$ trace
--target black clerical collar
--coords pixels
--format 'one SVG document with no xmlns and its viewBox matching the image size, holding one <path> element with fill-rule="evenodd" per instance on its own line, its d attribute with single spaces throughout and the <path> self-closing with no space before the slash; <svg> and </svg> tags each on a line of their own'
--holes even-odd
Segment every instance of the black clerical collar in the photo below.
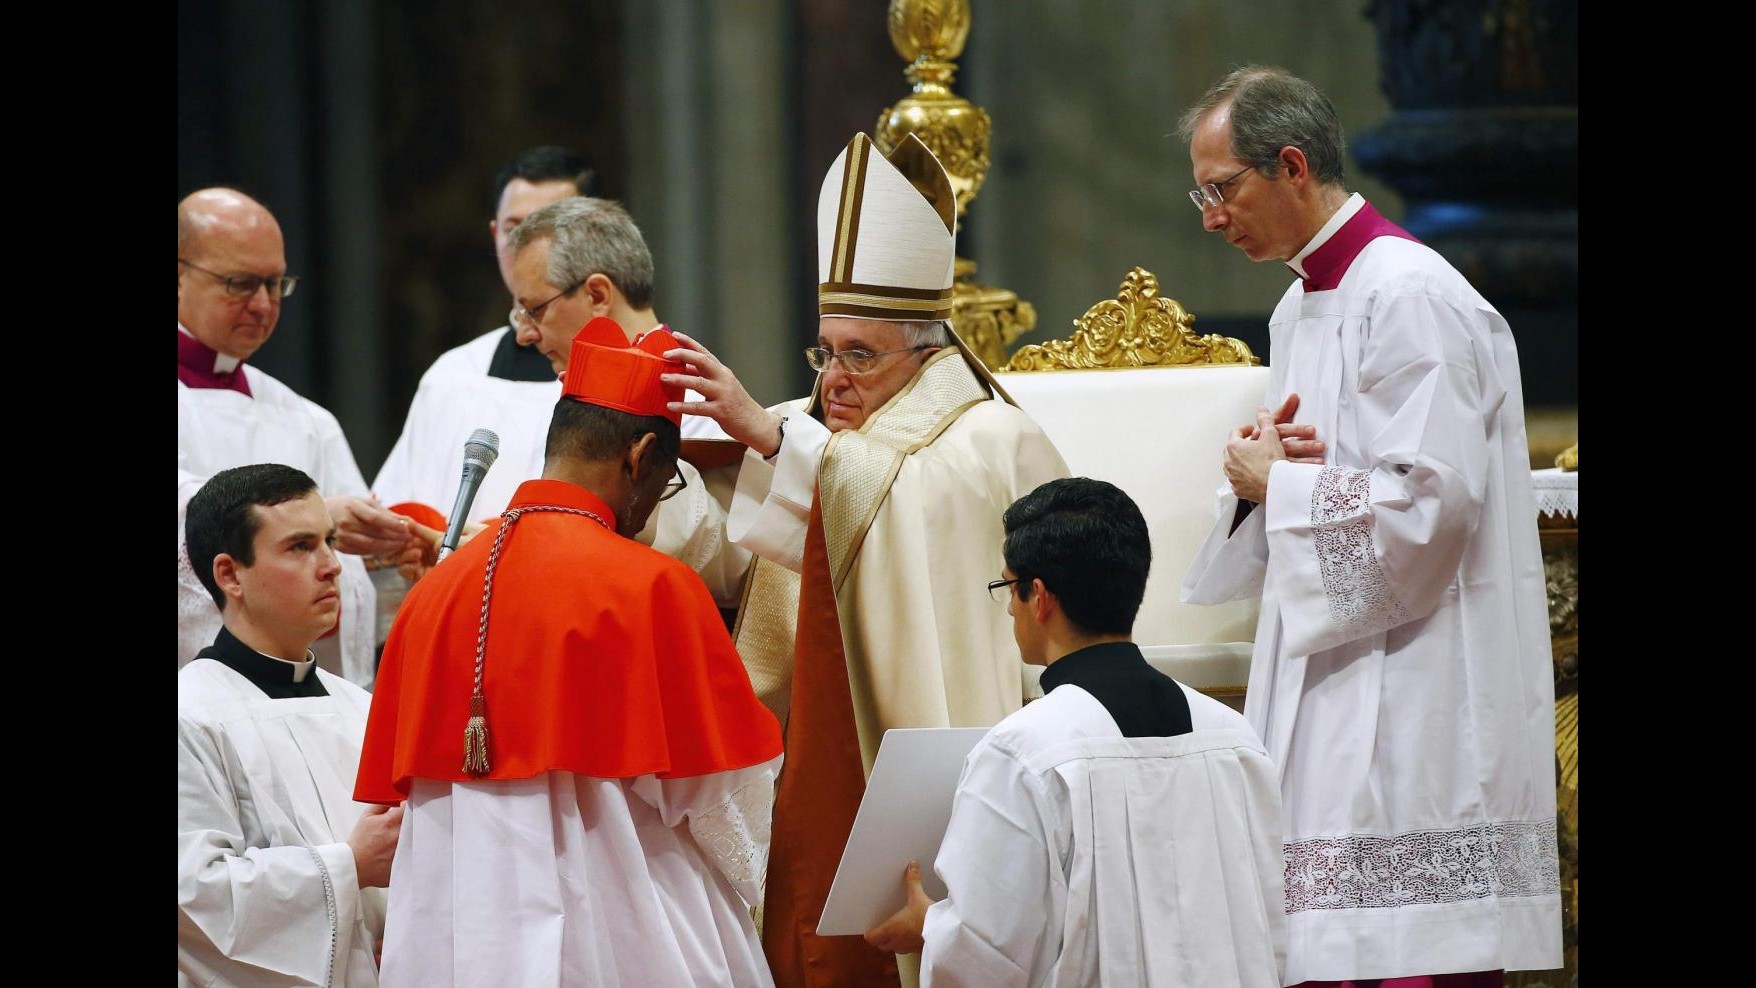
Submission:
<svg viewBox="0 0 1756 988">
<path fill-rule="evenodd" d="M 222 627 L 213 644 L 202 650 L 197 657 L 219 661 L 246 678 L 268 696 L 275 699 L 328 696 L 314 665 L 307 667 L 303 681 L 294 681 L 301 665 L 268 656 L 242 643 L 229 630 Z"/>
<path fill-rule="evenodd" d="M 501 379 L 520 382 L 554 382 L 558 376 L 548 358 L 534 346 L 520 346 L 517 341 L 517 330 L 509 327 L 503 334 L 492 356 L 488 370 L 488 376 Z"/>
<path fill-rule="evenodd" d="M 1085 690 L 1100 702 L 1126 737 L 1164 737 L 1188 734 L 1193 728 L 1187 697 L 1175 681 L 1152 667 L 1132 641 L 1095 644 L 1068 654 L 1046 668 L 1040 678 L 1045 694 L 1060 686 L 1071 684 Z"/>
</svg>

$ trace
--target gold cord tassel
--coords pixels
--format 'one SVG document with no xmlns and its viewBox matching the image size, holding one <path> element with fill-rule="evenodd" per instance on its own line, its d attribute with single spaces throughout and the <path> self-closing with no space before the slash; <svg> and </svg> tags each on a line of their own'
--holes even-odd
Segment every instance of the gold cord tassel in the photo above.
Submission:
<svg viewBox="0 0 1756 988">
<path fill-rule="evenodd" d="M 463 769 L 465 773 L 478 776 L 485 775 L 489 772 L 488 750 L 488 733 L 485 718 L 485 698 L 478 692 L 471 697 L 470 705 L 471 713 L 466 728 L 464 738 L 465 751 Z"/>
</svg>

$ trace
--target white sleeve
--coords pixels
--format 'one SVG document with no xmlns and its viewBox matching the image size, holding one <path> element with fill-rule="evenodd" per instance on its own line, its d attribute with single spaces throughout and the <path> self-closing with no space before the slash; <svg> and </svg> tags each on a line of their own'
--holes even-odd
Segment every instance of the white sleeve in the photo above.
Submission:
<svg viewBox="0 0 1756 988">
<path fill-rule="evenodd" d="M 1266 507 L 1266 533 L 1274 564 L 1270 572 L 1292 654 L 1312 654 L 1427 616 L 1456 577 L 1483 504 L 1489 468 L 1488 430 L 1505 395 L 1483 387 L 1470 333 L 1455 308 L 1424 294 L 1407 294 L 1379 303 L 1372 316 L 1373 337 L 1361 361 L 1358 415 L 1367 465 L 1363 468 L 1277 462 L 1271 469 Z"/>
<path fill-rule="evenodd" d="M 787 417 L 783 442 L 773 465 L 754 450 L 746 451 L 727 524 L 729 538 L 746 549 L 795 572 L 801 572 L 805 537 L 814 500 L 818 473 L 831 434 L 827 427 L 800 411 Z"/>
<path fill-rule="evenodd" d="M 181 528 L 188 503 L 206 482 L 209 477 L 197 474 L 185 468 L 182 462 L 184 458 L 183 452 L 180 448 L 177 482 L 177 504 L 179 528 Z"/>
<path fill-rule="evenodd" d="M 368 496 L 369 489 L 353 455 L 349 444 L 335 416 L 321 406 L 300 397 L 315 422 L 321 461 L 321 474 L 314 477 L 321 494 L 326 497 L 343 495 Z"/>
<path fill-rule="evenodd" d="M 691 414 L 683 414 L 680 425 L 680 435 L 682 439 L 704 439 L 727 440 L 731 438 L 720 426 L 716 420 L 708 416 Z M 701 402 L 706 400 L 704 396 L 692 389 L 685 389 L 684 400 L 688 402 Z"/>
<path fill-rule="evenodd" d="M 750 552 L 728 539 L 726 510 L 714 493 L 719 477 L 704 477 L 692 464 L 679 460 L 678 468 L 687 481 L 687 486 L 680 494 L 659 504 L 635 539 L 683 563 L 702 577 L 719 608 L 737 608 L 740 599 L 744 575 L 750 561 Z"/>
<path fill-rule="evenodd" d="M 346 845 L 247 847 L 237 811 L 237 796 L 225 771 L 222 755 L 204 728 L 179 717 L 178 750 L 178 852 L 179 944 L 198 950 L 210 949 L 270 980 L 324 985 L 338 963 L 345 968 L 359 924 L 359 891 L 352 850 Z"/>
<path fill-rule="evenodd" d="M 444 434 L 444 423 L 448 420 L 447 411 L 469 404 L 469 396 L 454 374 L 441 369 L 457 351 L 451 351 L 441 357 L 423 374 L 409 407 L 402 430 L 371 486 L 371 491 L 386 505 L 412 501 L 434 503 L 435 492 L 421 489 L 429 484 L 435 467 L 430 461 L 436 436 Z M 441 510 L 447 510 L 450 504 L 433 504 Z"/>
<path fill-rule="evenodd" d="M 199 416 L 195 413 L 188 389 L 179 382 L 178 389 L 178 441 L 177 464 L 178 473 L 177 496 L 177 507 L 180 539 L 186 507 L 189 501 L 207 481 L 208 475 L 191 451 L 191 446 L 198 444 L 201 431 L 199 427 Z"/>
<path fill-rule="evenodd" d="M 955 795 L 951 818 L 934 867 L 948 895 L 929 909 L 923 931 L 921 986 L 999 988 L 1031 984 L 1034 963 L 1051 932 L 1055 880 L 1060 874 L 1046 836 L 1037 790 L 1040 784 L 1016 759 L 983 740 L 969 755 Z"/>
<path fill-rule="evenodd" d="M 192 566 L 186 551 L 186 510 L 189 502 L 205 483 L 209 477 L 197 471 L 197 465 L 188 447 L 194 418 L 185 389 L 179 384 L 178 397 L 177 509 L 177 622 L 178 644 L 177 664 L 179 668 L 191 661 L 199 650 L 211 643 L 221 625 L 220 614 Z"/>
<path fill-rule="evenodd" d="M 1214 604 L 1260 596 L 1264 585 L 1268 552 L 1263 509 L 1238 499 L 1227 482 L 1218 491 L 1215 525 L 1186 572 L 1180 598 L 1185 603 Z M 1240 520 L 1240 507 L 1247 511 Z"/>
<path fill-rule="evenodd" d="M 201 649 L 212 643 L 222 625 L 220 612 L 195 572 L 187 555 L 183 519 L 179 516 L 177 583 L 177 627 L 178 645 L 177 664 L 179 668 L 191 661 Z"/>
<path fill-rule="evenodd" d="M 631 790 L 658 811 L 666 826 L 674 827 L 686 820 L 697 847 L 751 907 L 760 902 L 769 851 L 775 782 L 782 758 L 778 756 L 772 760 L 746 768 L 682 779 L 662 780 L 649 774 L 636 780 Z"/>
<path fill-rule="evenodd" d="M 331 669 L 362 688 L 370 689 L 375 677 L 377 627 L 378 623 L 376 589 L 361 557 L 344 555 L 342 559 L 341 589 L 343 596 L 341 626 L 335 637 L 318 642 L 319 659 L 324 659 L 333 647 L 336 660 Z M 338 421 L 330 412 L 313 402 L 301 398 L 316 423 L 321 460 L 321 474 L 313 477 L 324 497 L 344 495 L 367 497 L 370 493 Z"/>
<path fill-rule="evenodd" d="M 418 392 L 402 431 L 374 480 L 370 490 L 386 505 L 414 500 L 410 493 L 412 486 L 411 466 L 412 446 L 411 435 L 414 430 L 415 417 L 420 397 Z"/>
</svg>

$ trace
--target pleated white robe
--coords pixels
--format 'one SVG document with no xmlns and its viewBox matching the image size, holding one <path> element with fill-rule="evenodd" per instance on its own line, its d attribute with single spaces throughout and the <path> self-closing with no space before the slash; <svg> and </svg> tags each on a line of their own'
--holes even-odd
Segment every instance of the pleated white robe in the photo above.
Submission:
<svg viewBox="0 0 1756 988">
<path fill-rule="evenodd" d="M 1232 531 L 1238 499 L 1222 488 L 1215 528 L 1187 574 L 1183 599 L 1200 604 L 1263 596 L 1245 711 L 1280 770 L 1284 800 L 1289 983 L 1561 966 L 1554 760 L 1554 702 L 1542 560 L 1536 530 L 1516 348 L 1505 320 L 1439 254 L 1414 241 L 1380 236 L 1364 247 L 1333 290 L 1307 293 L 1296 281 L 1272 315 L 1269 408 L 1296 392 L 1301 400 L 1295 421 L 1312 424 L 1327 447 L 1324 464 L 1275 463 L 1266 498 Z"/>
<path fill-rule="evenodd" d="M 456 783 L 414 779 L 392 874 L 383 974 L 386 987 L 517 986 L 524 988 L 671 986 L 769 986 L 773 984 L 749 907 L 760 899 L 767 852 L 777 759 L 744 769 L 682 779 L 600 779 L 556 770 L 525 780 Z"/>
<path fill-rule="evenodd" d="M 271 986 L 315 985 L 369 988 L 378 983 L 374 950 L 384 930 L 385 890 L 358 886 L 352 851 L 345 841 L 366 806 L 351 799 L 371 696 L 355 686 L 317 668 L 329 696 L 271 699 L 241 674 L 214 659 L 198 659 L 178 671 L 178 973 L 180 985 Z"/>
<path fill-rule="evenodd" d="M 1186 687 L 1193 732 L 1173 737 L 1124 737 L 1103 705 L 1083 688 L 1065 683 L 998 724 L 967 757 L 949 824 L 935 867 L 949 894 L 929 909 L 923 935 L 922 986 L 989 988 L 1110 985 L 1279 988 L 1284 954 L 1278 779 L 1265 751 L 1241 715 Z"/>
</svg>

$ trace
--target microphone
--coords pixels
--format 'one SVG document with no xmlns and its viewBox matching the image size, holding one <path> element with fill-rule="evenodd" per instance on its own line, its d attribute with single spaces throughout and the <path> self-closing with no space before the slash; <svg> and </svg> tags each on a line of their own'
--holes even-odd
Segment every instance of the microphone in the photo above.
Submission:
<svg viewBox="0 0 1756 988">
<path fill-rule="evenodd" d="M 461 482 L 438 555 L 438 560 L 443 561 L 459 544 L 471 507 L 486 474 L 498 457 L 498 435 L 489 429 L 476 429 L 464 444 L 464 459 Z"/>
</svg>

